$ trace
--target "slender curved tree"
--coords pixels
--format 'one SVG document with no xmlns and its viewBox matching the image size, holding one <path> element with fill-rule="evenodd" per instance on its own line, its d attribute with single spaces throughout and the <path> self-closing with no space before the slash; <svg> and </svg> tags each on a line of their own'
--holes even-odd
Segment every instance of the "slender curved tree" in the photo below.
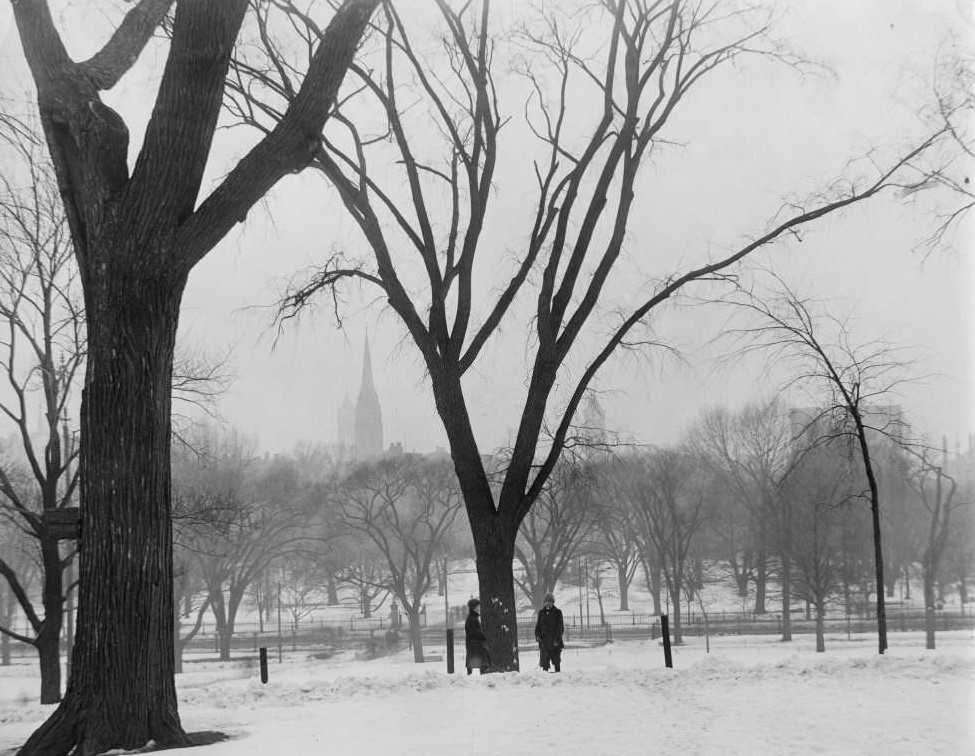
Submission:
<svg viewBox="0 0 975 756">
<path fill-rule="evenodd" d="M 378 0 L 345 0 L 315 42 L 315 50 L 277 127 L 241 158 L 207 196 L 200 198 L 202 183 L 224 97 L 226 73 L 250 2 L 243 0 L 141 0 L 129 8 L 103 46 L 87 60 L 72 59 L 45 0 L 14 0 L 11 4 L 22 48 L 36 89 L 38 109 L 66 214 L 82 283 L 87 324 L 88 356 L 80 419 L 81 524 L 78 625 L 71 678 L 60 706 L 21 748 L 21 755 L 95 754 L 114 748 L 137 749 L 151 740 L 165 747 L 191 744 L 179 718 L 174 682 L 170 467 L 172 366 L 181 297 L 190 271 L 282 177 L 308 167 L 319 148 L 321 130 Z M 118 85 L 168 16 L 168 52 L 150 117 L 133 164 L 128 164 L 129 130 L 124 117 L 103 102 L 102 93 Z"/>
<path fill-rule="evenodd" d="M 847 441 L 849 454 L 858 460 L 866 481 L 866 490 L 862 496 L 870 505 L 874 560 L 875 590 L 879 653 L 883 654 L 888 646 L 887 637 L 881 497 L 876 456 L 880 440 L 900 437 L 905 427 L 899 413 L 890 411 L 889 399 L 906 380 L 907 361 L 899 350 L 879 340 L 855 343 L 847 320 L 834 315 L 820 302 L 804 297 L 773 272 L 771 276 L 778 291 L 760 292 L 741 289 L 737 299 L 727 300 L 755 320 L 741 328 L 729 328 L 725 334 L 742 341 L 742 355 L 761 349 L 768 360 L 794 370 L 788 385 L 811 390 L 815 407 L 793 411 L 797 440 L 802 439 L 804 447 L 811 448 L 840 437 Z"/>
</svg>

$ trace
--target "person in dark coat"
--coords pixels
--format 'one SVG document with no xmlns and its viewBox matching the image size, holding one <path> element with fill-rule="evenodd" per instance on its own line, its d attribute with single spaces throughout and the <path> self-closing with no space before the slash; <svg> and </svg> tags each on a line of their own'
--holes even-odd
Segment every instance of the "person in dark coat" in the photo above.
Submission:
<svg viewBox="0 0 975 756">
<path fill-rule="evenodd" d="M 563 637 L 564 629 L 563 616 L 561 610 L 555 607 L 555 599 L 553 594 L 549 593 L 544 598 L 542 608 L 539 612 L 535 628 L 535 638 L 539 646 L 540 656 L 540 665 L 543 670 L 548 671 L 551 663 L 555 672 L 560 672 L 561 654 L 564 647 Z"/>
<path fill-rule="evenodd" d="M 468 601 L 469 612 L 465 622 L 466 669 L 469 676 L 474 668 L 482 672 L 486 672 L 490 664 L 490 658 L 486 636 L 482 630 L 480 618 L 480 607 L 481 603 L 477 598 L 473 598 Z"/>
</svg>

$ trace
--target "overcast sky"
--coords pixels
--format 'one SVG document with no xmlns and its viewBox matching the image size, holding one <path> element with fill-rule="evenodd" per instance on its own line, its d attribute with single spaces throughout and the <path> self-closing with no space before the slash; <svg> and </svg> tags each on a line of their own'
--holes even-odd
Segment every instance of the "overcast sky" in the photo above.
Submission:
<svg viewBox="0 0 975 756">
<path fill-rule="evenodd" d="M 896 154 L 923 131 L 916 114 L 930 80 L 937 50 L 953 45 L 972 50 L 971 2 L 956 0 L 793 0 L 784 3 L 779 31 L 796 49 L 829 66 L 835 75 L 801 78 L 788 69 L 755 63 L 727 72 L 694 92 L 673 121 L 668 137 L 682 144 L 661 153 L 643 176 L 626 248 L 638 269 L 659 278 L 728 248 L 762 229 L 787 197 L 810 194 L 844 172 L 849 159 L 874 151 L 880 156 Z M 328 303 L 286 327 L 274 345 L 271 308 L 287 278 L 325 258 L 337 243 L 353 252 L 365 250 L 352 224 L 341 212 L 336 195 L 315 176 L 287 178 L 192 274 L 183 304 L 181 342 L 216 354 L 229 347 L 235 381 L 219 404 L 222 417 L 269 452 L 289 452 L 296 442 L 334 443 L 337 408 L 347 394 L 354 401 L 358 387 L 364 334 L 368 331 L 387 440 L 421 452 L 445 444 L 417 353 L 395 317 L 370 290 L 350 289 L 342 311 L 344 330 L 338 331 Z M 808 295 L 830 300 L 833 311 L 851 314 L 855 341 L 880 337 L 911 350 L 918 359 L 914 374 L 929 376 L 896 397 L 924 433 L 964 440 L 975 430 L 975 274 L 971 222 L 949 248 L 925 255 L 915 247 L 932 229 L 921 205 L 885 200 L 821 222 L 802 239 L 767 250 L 760 258 Z M 734 406 L 774 391 L 776 376 L 761 375 L 754 364 L 717 368 L 710 342 L 725 323 L 726 313 L 685 303 L 668 309 L 655 323 L 656 337 L 680 349 L 681 359 L 626 354 L 614 359 L 596 379 L 611 429 L 655 444 L 674 442 L 706 406 L 722 403 Z M 516 421 L 523 394 L 527 320 L 510 320 L 468 385 L 483 451 L 505 442 Z M 507 228 L 505 208 L 531 201 L 530 186 L 511 170 L 500 173 L 497 190 L 502 211 L 489 238 L 509 261 L 527 234 L 525 227 Z M 0 5 L 2 87 L 9 96 L 20 97 L 29 85 L 7 3 Z M 145 95 L 158 72 L 144 64 L 107 97 L 136 131 L 145 114 Z M 95 42 L 101 18 L 94 2 L 71 6 L 78 49 Z M 212 172 L 217 176 L 243 144 L 234 132 L 220 132 Z M 523 112 L 521 98 L 501 89 L 501 110 L 516 119 Z M 637 295 L 623 285 L 617 296 Z"/>
</svg>

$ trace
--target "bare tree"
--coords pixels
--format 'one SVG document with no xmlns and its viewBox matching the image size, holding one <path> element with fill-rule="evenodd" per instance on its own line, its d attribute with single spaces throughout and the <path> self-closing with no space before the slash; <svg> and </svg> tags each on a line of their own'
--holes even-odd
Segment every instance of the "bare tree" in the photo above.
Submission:
<svg viewBox="0 0 975 756">
<path fill-rule="evenodd" d="M 535 181 L 532 211 L 505 277 L 487 294 L 476 272 L 500 269 L 484 236 L 485 228 L 512 221 L 491 216 L 500 157 L 510 146 L 519 164 L 528 163 L 523 144 L 498 138 L 506 123 L 491 67 L 498 43 L 491 31 L 490 2 L 466 3 L 458 10 L 439 0 L 444 67 L 432 68 L 394 2 L 384 3 L 377 50 L 355 69 L 361 95 L 342 103 L 316 159 L 319 169 L 339 194 L 371 251 L 374 264 L 356 264 L 336 254 L 308 282 L 295 287 L 282 306 L 282 320 L 299 312 L 321 290 L 330 291 L 338 308 L 337 284 L 350 278 L 376 285 L 422 356 L 462 489 L 476 550 L 484 626 L 494 644 L 497 669 L 518 669 L 513 560 L 518 528 L 546 485 L 569 435 L 577 411 L 596 373 L 619 347 L 646 342 L 638 335 L 655 309 L 693 282 L 711 279 L 787 233 L 885 190 L 905 163 L 943 135 L 943 129 L 867 180 L 839 183 L 827 194 L 791 205 L 748 242 L 722 256 L 670 273 L 663 271 L 619 311 L 606 282 L 621 273 L 641 165 L 666 139 L 673 114 L 708 75 L 751 54 L 801 64 L 770 37 L 767 13 L 752 6 L 725 11 L 712 2 L 602 2 L 557 9 L 517 37 L 530 97 L 525 109 L 526 125 L 541 149 L 531 158 Z M 464 377 L 485 360 L 485 347 L 519 308 L 514 303 L 534 289 L 525 395 L 512 448 L 512 462 L 498 491 L 492 489 L 471 419 Z M 265 63 L 236 67 L 231 83 L 239 118 L 266 133 L 275 133 L 277 116 L 293 98 L 286 59 L 269 41 Z M 610 324 L 601 316 L 609 310 L 617 312 Z"/>
<path fill-rule="evenodd" d="M 588 549 L 604 558 L 614 551 L 618 554 L 613 560 L 621 599 L 621 608 L 629 608 L 623 602 L 636 569 L 642 567 L 647 588 L 651 594 L 654 614 L 666 613 L 664 606 L 663 556 L 654 541 L 642 525 L 643 493 L 646 475 L 644 454 L 618 452 L 601 463 L 598 474 L 598 502 L 593 515 L 597 522 L 596 534 L 586 545 Z M 607 530 L 611 536 L 607 539 Z"/>
<path fill-rule="evenodd" d="M 952 527 L 952 512 L 972 504 L 955 499 L 958 488 L 955 478 L 948 473 L 948 455 L 946 445 L 942 450 L 942 461 L 939 466 L 931 459 L 932 453 L 929 449 L 911 450 L 916 460 L 912 474 L 910 484 L 927 516 L 926 527 L 921 531 L 925 534 L 921 542 L 921 556 L 923 591 L 926 616 L 926 649 L 936 648 L 935 631 L 936 581 L 939 575 Z"/>
<path fill-rule="evenodd" d="M 732 303 L 759 318 L 758 325 L 729 329 L 728 334 L 743 340 L 743 355 L 755 350 L 765 350 L 769 360 L 794 371 L 789 385 L 809 387 L 813 392 L 815 407 L 797 412 L 797 420 L 802 426 L 796 436 L 807 435 L 812 445 L 829 441 L 838 434 L 848 440 L 850 452 L 859 459 L 866 481 L 872 521 L 879 654 L 887 649 L 884 567 L 879 487 L 872 452 L 877 441 L 886 437 L 898 437 L 904 429 L 901 417 L 888 404 L 893 393 L 905 380 L 907 361 L 896 349 L 880 341 L 858 344 L 854 342 L 847 322 L 830 314 L 821 303 L 802 298 L 780 278 L 773 275 L 780 292 L 766 296 L 741 290 L 742 297 Z M 827 429 L 827 436 L 818 434 L 816 429 Z"/>
<path fill-rule="evenodd" d="M 5 526 L 0 529 L 0 553 L 4 554 L 3 561 L 9 571 L 16 575 L 16 583 L 23 594 L 29 595 L 36 590 L 39 572 L 37 560 L 31 548 L 32 539 L 18 527 L 10 527 L 8 519 L 0 514 L 0 520 Z M 20 598 L 8 580 L 0 581 L 0 625 L 9 631 L 13 631 L 16 615 L 21 603 Z M 0 664 L 8 667 L 11 663 L 11 632 L 0 632 Z"/>
<path fill-rule="evenodd" d="M 208 454 L 190 458 L 190 469 L 177 471 L 174 482 L 176 505 L 182 513 L 192 512 L 196 518 L 194 527 L 182 531 L 182 545 L 194 552 L 216 624 L 220 660 L 229 660 L 237 615 L 248 589 L 277 560 L 309 544 L 316 536 L 314 524 L 300 505 L 296 471 L 285 461 L 274 461 L 269 465 L 253 457 L 246 444 L 234 436 L 224 439 L 218 438 L 193 444 L 198 449 L 206 448 Z"/>
<path fill-rule="evenodd" d="M 779 401 L 752 402 L 734 415 L 720 408 L 706 411 L 691 433 L 691 444 L 706 465 L 723 480 L 737 502 L 748 514 L 750 537 L 742 544 L 733 569 L 742 580 L 753 567 L 756 587 L 755 612 L 764 613 L 769 553 L 779 556 L 781 563 L 783 630 L 783 640 L 791 640 L 789 591 L 790 575 L 789 553 L 793 535 L 790 523 L 790 500 L 782 492 L 797 459 L 793 435 L 786 412 Z"/>
<path fill-rule="evenodd" d="M 885 504 L 882 522 L 882 541 L 884 556 L 886 591 L 887 598 L 894 598 L 898 581 L 902 585 L 904 598 L 911 598 L 911 570 L 919 559 L 917 533 L 919 528 L 923 528 L 923 518 L 916 505 L 915 495 L 910 486 L 911 453 L 905 446 L 894 439 L 875 438 L 874 443 L 875 449 L 872 458 L 877 476 L 879 498 Z"/>
<path fill-rule="evenodd" d="M 650 452 L 641 458 L 643 474 L 631 481 L 634 488 L 631 495 L 635 503 L 636 523 L 644 537 L 653 544 L 660 557 L 672 611 L 672 632 L 676 643 L 682 642 L 681 602 L 693 571 L 692 557 L 694 541 L 700 536 L 709 513 L 696 457 L 681 449 L 660 449 Z"/>
<path fill-rule="evenodd" d="M 954 518 L 955 526 L 951 529 L 945 549 L 945 579 L 956 583 L 958 590 L 958 600 L 963 607 L 971 601 L 970 585 L 975 576 L 975 505 L 970 504 L 958 512 Z M 964 488 L 968 500 L 975 498 L 971 480 L 968 480 Z"/>
<path fill-rule="evenodd" d="M 85 356 L 85 336 L 77 269 L 73 264 L 72 247 L 53 169 L 30 122 L 8 114 L 0 120 L 0 151 L 6 168 L 0 176 L 0 317 L 4 334 L 0 341 L 0 368 L 6 388 L 0 411 L 15 427 L 20 453 L 0 461 L 0 510 L 9 524 L 25 532 L 33 543 L 42 583 L 40 607 L 35 607 L 10 556 L 0 549 L 0 571 L 31 627 L 32 635 L 16 634 L 8 623 L 0 623 L 0 631 L 36 648 L 40 667 L 40 701 L 45 704 L 58 703 L 61 693 L 60 638 L 64 613 L 66 568 L 75 556 L 74 544 L 62 547 L 52 517 L 72 511 L 78 483 L 77 442 L 70 405 Z"/>
<path fill-rule="evenodd" d="M 183 655 L 188 645 L 199 633 L 203 625 L 205 615 L 210 605 L 210 598 L 201 574 L 196 552 L 184 544 L 187 540 L 192 544 L 193 537 L 183 533 L 183 528 L 188 526 L 191 533 L 194 525 L 188 525 L 188 521 L 193 519 L 192 515 L 184 515 L 177 505 L 174 509 L 174 582 L 173 586 L 174 598 L 174 639 L 175 673 L 183 672 Z"/>
<path fill-rule="evenodd" d="M 843 566 L 841 544 L 843 521 L 848 514 L 853 484 L 849 462 L 842 444 L 835 441 L 833 444 L 820 444 L 803 456 L 795 472 L 789 477 L 786 494 L 792 502 L 792 525 L 795 530 L 791 552 L 796 574 L 790 589 L 815 608 L 816 652 L 825 652 L 825 619 L 828 601 L 841 587 Z"/>
<path fill-rule="evenodd" d="M 446 461 L 428 461 L 416 455 L 403 455 L 360 466 L 344 481 L 336 494 L 343 524 L 370 540 L 382 561 L 386 577 L 385 586 L 400 603 L 408 621 L 410 640 L 416 663 L 424 660 L 421 632 L 421 622 L 426 593 L 432 586 L 435 562 L 462 506 L 460 491 L 451 468 Z"/>
<path fill-rule="evenodd" d="M 0 466 L 0 509 L 7 509 L 36 542 L 43 578 L 42 613 L 27 605 L 28 593 L 20 586 L 11 586 L 36 635 L 28 643 L 37 647 L 40 660 L 42 704 L 60 701 L 59 640 L 68 593 L 74 589 L 71 573 L 75 550 L 72 540 L 77 536 L 77 441 L 71 409 L 85 361 L 86 340 L 80 281 L 54 172 L 34 124 L 8 113 L 0 117 L 0 134 L 10 169 L 0 179 L 0 314 L 6 323 L 7 335 L 0 350 L 0 365 L 11 391 L 9 400 L 0 402 L 0 411 L 15 424 L 22 452 Z M 175 358 L 173 390 L 176 402 L 207 409 L 227 385 L 222 363 L 199 353 L 190 360 L 183 354 Z M 32 482 L 16 496 L 12 482 L 14 465 L 25 467 Z M 16 582 L 18 572 L 7 563 L 3 572 Z M 69 647 L 74 627 L 68 627 Z M 0 632 L 10 626 L 0 622 Z"/>
<path fill-rule="evenodd" d="M 362 544 L 351 549 L 356 554 L 338 572 L 339 581 L 350 586 L 354 590 L 361 615 L 364 619 L 372 618 L 372 612 L 380 607 L 390 595 L 387 570 L 383 559 L 374 546 L 365 538 L 361 538 Z"/>
<path fill-rule="evenodd" d="M 755 520 L 753 509 L 742 502 L 739 496 L 732 493 L 729 486 L 722 485 L 719 491 L 712 486 L 712 496 L 716 504 L 713 518 L 709 521 L 706 534 L 708 552 L 720 570 L 732 580 L 744 611 L 749 604 L 755 613 L 765 613 L 765 595 L 768 571 L 767 549 L 760 546 L 760 526 Z M 724 479 L 713 472 L 705 460 L 704 462 L 712 477 L 723 483 Z M 754 594 L 750 591 L 753 583 L 755 587 Z"/>
<path fill-rule="evenodd" d="M 318 138 L 377 0 L 344 0 L 317 43 L 315 54 L 277 128 L 254 146 L 202 201 L 200 191 L 222 103 L 228 64 L 249 4 L 248 0 L 176 1 L 169 37 L 167 62 L 160 75 L 154 105 L 134 165 L 128 165 L 129 134 L 125 119 L 102 101 L 101 93 L 116 86 L 130 70 L 173 6 L 173 0 L 140 0 L 127 10 L 104 45 L 85 61 L 71 59 L 45 0 L 12 3 L 15 24 L 36 89 L 41 121 L 55 169 L 84 289 L 89 354 L 79 428 L 86 447 L 81 458 L 81 515 L 84 539 L 80 560 L 80 601 L 72 677 L 61 705 L 20 750 L 23 756 L 138 748 L 151 740 L 166 747 L 191 743 L 180 723 L 173 674 L 173 599 L 169 483 L 171 390 L 173 351 L 182 294 L 189 272 L 281 178 L 308 166 L 318 145 Z"/>
<path fill-rule="evenodd" d="M 599 625 L 602 627 L 606 625 L 606 620 L 604 596 L 608 593 L 605 589 L 605 573 L 607 566 L 613 567 L 598 556 L 590 561 L 588 557 L 583 560 L 585 584 L 587 591 L 591 588 L 595 593 L 599 615 Z M 590 624 L 587 613 L 587 625 Z"/>
<path fill-rule="evenodd" d="M 291 558 L 280 564 L 280 578 L 282 609 L 286 607 L 289 615 L 292 632 L 298 632 L 301 620 L 308 616 L 314 611 L 322 584 L 321 576 L 316 564 L 299 558 Z"/>
<path fill-rule="evenodd" d="M 901 196 L 912 198 L 928 198 L 929 190 L 935 190 L 929 214 L 935 220 L 932 232 L 921 244 L 929 249 L 951 247 L 975 205 L 975 187 L 972 183 L 972 173 L 975 168 L 975 79 L 975 60 L 969 55 L 940 53 L 935 60 L 932 104 L 921 111 L 921 117 L 936 128 L 945 130 L 948 137 L 937 150 L 911 161 L 901 185 Z"/>
<path fill-rule="evenodd" d="M 558 582 L 576 557 L 582 544 L 586 542 L 594 525 L 593 509 L 594 481 L 592 468 L 576 460 L 563 458 L 553 473 L 535 505 L 523 520 L 515 546 L 515 559 L 522 569 L 522 577 L 515 576 L 515 583 L 536 609 L 541 607 L 544 594 L 554 591 Z"/>
<path fill-rule="evenodd" d="M 626 492 L 632 481 L 625 476 L 625 467 L 610 462 L 600 466 L 597 473 L 596 493 L 592 508 L 594 524 L 590 538 L 586 542 L 586 550 L 597 557 L 596 563 L 605 561 L 611 565 L 616 575 L 620 602 L 619 607 L 621 611 L 629 611 L 628 597 L 630 584 L 641 562 L 640 541 L 635 521 L 639 517 L 628 504 Z"/>
</svg>

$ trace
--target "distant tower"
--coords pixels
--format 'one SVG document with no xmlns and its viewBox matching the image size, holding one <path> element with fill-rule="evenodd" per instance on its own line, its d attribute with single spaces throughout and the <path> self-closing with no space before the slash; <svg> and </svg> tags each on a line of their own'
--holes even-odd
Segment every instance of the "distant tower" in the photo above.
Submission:
<svg viewBox="0 0 975 756">
<path fill-rule="evenodd" d="M 355 443 L 355 409 L 346 393 L 344 401 L 338 410 L 337 414 L 338 426 L 338 442 L 339 446 L 346 450 L 353 450 Z"/>
<path fill-rule="evenodd" d="M 368 338 L 366 335 L 364 343 L 364 351 L 362 377 L 360 388 L 354 412 L 354 443 L 357 459 L 364 460 L 381 456 L 384 448 L 383 441 L 382 412 L 374 384 Z"/>
</svg>

